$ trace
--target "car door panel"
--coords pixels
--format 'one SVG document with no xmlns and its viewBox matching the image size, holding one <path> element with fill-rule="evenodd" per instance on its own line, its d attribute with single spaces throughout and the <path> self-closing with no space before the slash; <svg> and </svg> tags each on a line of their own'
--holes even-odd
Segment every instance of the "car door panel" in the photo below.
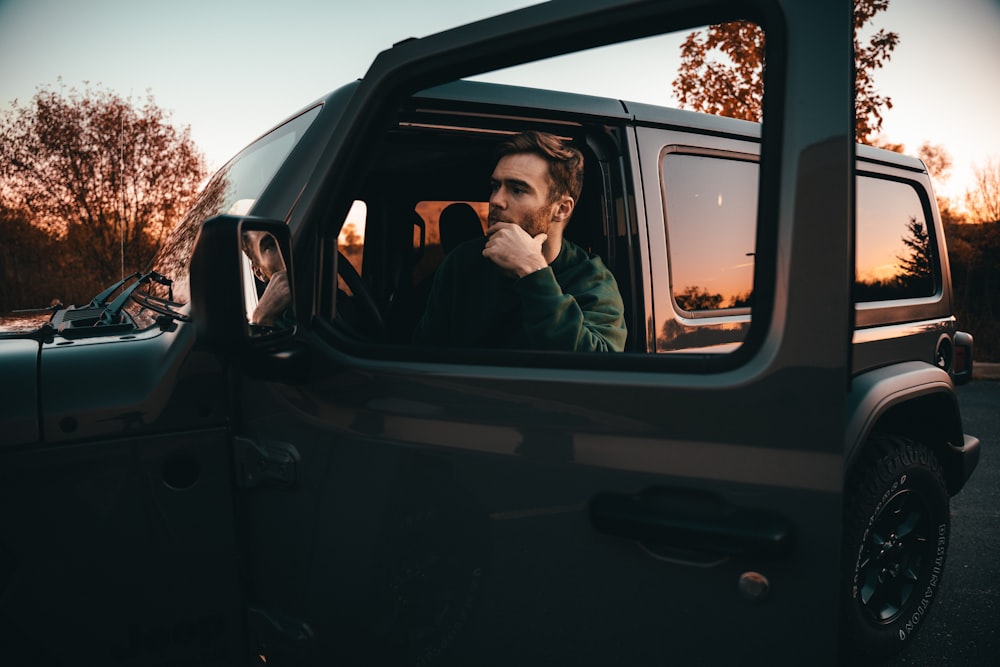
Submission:
<svg viewBox="0 0 1000 667">
<path fill-rule="evenodd" d="M 789 460 L 785 452 L 708 440 L 676 440 L 651 407 L 682 395 L 642 382 L 643 406 L 629 413 L 594 389 L 594 382 L 540 379 L 538 370 L 526 369 L 520 379 L 508 369 L 480 368 L 469 378 L 397 370 L 392 373 L 331 372 L 329 380 L 292 390 L 256 386 L 242 401 L 255 407 L 245 425 L 250 432 L 302 444 L 303 483 L 313 489 L 251 492 L 255 580 L 266 581 L 276 569 L 288 568 L 288 579 L 278 577 L 263 596 L 314 625 L 318 652 L 360 662 L 372 646 L 394 647 L 387 657 L 415 665 L 439 651 L 457 664 L 551 663 L 554 659 L 601 665 L 623 659 L 655 661 L 672 652 L 690 655 L 717 635 L 720 626 L 738 628 L 764 649 L 776 617 L 789 635 L 803 637 L 814 618 L 830 618 L 831 600 L 815 590 L 804 600 L 793 591 L 817 571 L 836 571 L 839 554 L 829 543 L 793 527 L 788 554 L 734 558 L 697 550 L 694 540 L 684 549 L 603 534 L 591 521 L 590 505 L 600 493 L 630 497 L 653 490 L 710 494 L 709 510 L 718 504 L 770 513 L 799 527 L 821 518 L 836 523 L 827 498 L 837 496 L 839 458 L 806 451 Z M 768 580 L 768 601 L 740 598 L 740 575 L 760 571 Z M 323 534 L 318 544 L 302 543 L 299 531 L 285 523 L 290 515 L 304 522 L 303 535 Z M 720 655 L 743 656 L 748 644 L 720 648 Z M 311 576 L 291 586 L 306 559 L 311 562 Z M 732 412 L 722 408 L 711 416 L 719 423 L 729 423 Z M 833 651 L 810 639 L 799 651 Z M 691 614 L 712 620 L 692 628 Z M 287 407 L 264 417 L 275 403 Z M 323 506 L 302 505 L 318 498 Z M 451 620 L 436 626 L 439 614 Z M 695 503 L 690 513 L 707 511 Z"/>
<path fill-rule="evenodd" d="M 159 436 L 53 446 L 41 445 L 4 455 L 0 469 L 0 569 L 1 573 L 0 643 L 10 664 L 72 664 L 84 660 L 102 664 L 145 665 L 189 660 L 221 663 L 241 660 L 246 647 L 234 517 L 229 440 L 225 429 L 216 428 Z"/>
</svg>

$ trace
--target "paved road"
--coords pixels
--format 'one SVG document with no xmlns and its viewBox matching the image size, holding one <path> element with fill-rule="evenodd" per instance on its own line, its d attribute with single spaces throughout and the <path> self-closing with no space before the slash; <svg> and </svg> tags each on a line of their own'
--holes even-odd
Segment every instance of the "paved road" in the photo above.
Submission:
<svg viewBox="0 0 1000 667">
<path fill-rule="evenodd" d="M 1000 380 L 978 380 L 958 389 L 965 431 L 979 437 L 983 444 L 979 465 L 963 491 L 952 500 L 952 536 L 945 573 L 937 600 L 925 626 L 915 638 L 909 650 L 888 665 L 901 666 L 934 667 L 1000 667 Z"/>
</svg>

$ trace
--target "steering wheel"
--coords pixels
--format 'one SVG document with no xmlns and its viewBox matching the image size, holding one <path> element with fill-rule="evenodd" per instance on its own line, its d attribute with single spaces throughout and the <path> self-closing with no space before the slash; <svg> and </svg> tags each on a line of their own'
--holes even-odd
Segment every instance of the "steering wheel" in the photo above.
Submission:
<svg viewBox="0 0 1000 667">
<path fill-rule="evenodd" d="M 344 280 L 352 295 L 352 300 L 361 316 L 363 329 L 377 336 L 378 340 L 384 340 L 386 335 L 385 324 L 380 311 L 370 291 L 353 265 L 343 253 L 338 250 L 338 259 L 337 270 L 338 276 Z"/>
</svg>

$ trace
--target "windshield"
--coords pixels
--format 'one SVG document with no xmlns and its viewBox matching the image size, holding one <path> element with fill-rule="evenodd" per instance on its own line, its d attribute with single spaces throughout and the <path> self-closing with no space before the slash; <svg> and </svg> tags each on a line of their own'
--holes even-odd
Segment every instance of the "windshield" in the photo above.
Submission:
<svg viewBox="0 0 1000 667">
<path fill-rule="evenodd" d="M 149 293 L 178 305 L 188 304 L 189 296 L 189 262 L 194 243 L 202 222 L 216 215 L 225 214 L 245 215 L 251 211 L 256 200 L 264 190 L 291 151 L 317 116 L 321 108 L 318 104 L 271 131 L 246 148 L 219 170 L 209 181 L 194 204 L 179 222 L 151 263 L 152 270 L 171 279 L 173 283 L 169 286 L 153 282 L 149 286 Z M 128 309 L 139 329 L 154 324 L 156 314 L 133 303 Z"/>
</svg>

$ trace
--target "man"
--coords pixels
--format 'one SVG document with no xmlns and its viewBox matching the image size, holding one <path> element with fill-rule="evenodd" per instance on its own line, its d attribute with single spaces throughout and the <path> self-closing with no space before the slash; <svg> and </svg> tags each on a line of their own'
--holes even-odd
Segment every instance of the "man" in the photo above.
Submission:
<svg viewBox="0 0 1000 667">
<path fill-rule="evenodd" d="M 250 320 L 251 324 L 266 327 L 287 325 L 287 310 L 291 303 L 291 294 L 285 265 L 276 239 L 268 232 L 253 230 L 242 233 L 242 250 L 250 260 L 254 276 L 266 285 L 265 289 L 258 302 Z"/>
<path fill-rule="evenodd" d="M 448 255 L 437 271 L 427 307 L 414 332 L 414 342 L 440 346 L 580 351 L 623 351 L 626 338 L 622 299 L 614 277 L 600 259 L 562 237 L 580 195 L 583 179 L 583 157 L 579 150 L 566 145 L 555 135 L 530 131 L 512 137 L 500 145 L 492 182 L 486 238 L 463 243 Z"/>
</svg>

